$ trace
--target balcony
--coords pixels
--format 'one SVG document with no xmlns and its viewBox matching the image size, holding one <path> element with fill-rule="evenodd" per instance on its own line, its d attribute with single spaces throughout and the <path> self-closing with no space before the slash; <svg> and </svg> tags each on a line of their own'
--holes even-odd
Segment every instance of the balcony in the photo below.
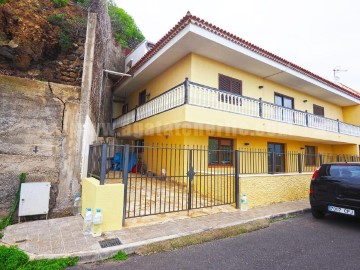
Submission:
<svg viewBox="0 0 360 270">
<path fill-rule="evenodd" d="M 176 86 L 142 105 L 113 120 L 113 129 L 117 129 L 136 122 L 184 105 L 191 105 L 253 117 L 259 118 L 300 126 L 322 130 L 353 136 L 360 137 L 360 127 L 332 119 L 319 116 L 306 112 L 287 108 L 257 99 L 238 95 L 223 91 L 210 87 L 185 80 L 185 82 Z"/>
</svg>

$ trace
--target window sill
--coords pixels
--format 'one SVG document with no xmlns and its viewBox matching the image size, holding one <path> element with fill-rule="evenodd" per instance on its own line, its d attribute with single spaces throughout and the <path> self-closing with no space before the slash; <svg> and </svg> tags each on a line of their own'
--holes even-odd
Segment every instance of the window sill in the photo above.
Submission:
<svg viewBox="0 0 360 270">
<path fill-rule="evenodd" d="M 232 168 L 235 166 L 232 164 L 211 164 L 213 165 L 208 165 L 208 168 L 222 168 L 227 167 Z"/>
</svg>

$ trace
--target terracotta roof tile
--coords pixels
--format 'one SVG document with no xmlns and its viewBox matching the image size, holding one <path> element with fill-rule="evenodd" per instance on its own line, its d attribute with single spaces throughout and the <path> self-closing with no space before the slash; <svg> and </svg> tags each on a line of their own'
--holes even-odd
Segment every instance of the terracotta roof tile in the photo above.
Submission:
<svg viewBox="0 0 360 270">
<path fill-rule="evenodd" d="M 132 74 L 151 58 L 185 27 L 191 23 L 196 25 L 208 31 L 225 38 L 230 41 L 276 62 L 288 67 L 289 68 L 336 89 L 354 97 L 360 99 L 360 93 L 343 85 L 336 84 L 313 73 L 272 53 L 265 50 L 214 25 L 187 12 L 187 14 L 164 36 L 127 72 Z M 115 87 L 125 81 L 129 77 L 123 77 L 115 83 L 113 87 Z"/>
</svg>

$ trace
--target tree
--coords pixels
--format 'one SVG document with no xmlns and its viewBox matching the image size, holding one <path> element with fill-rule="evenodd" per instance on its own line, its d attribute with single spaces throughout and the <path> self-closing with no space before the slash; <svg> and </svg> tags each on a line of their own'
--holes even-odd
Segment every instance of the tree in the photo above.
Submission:
<svg viewBox="0 0 360 270">
<path fill-rule="evenodd" d="M 121 8 L 115 5 L 112 0 L 110 0 L 109 3 L 108 10 L 110 18 L 111 23 L 112 31 L 119 43 L 124 47 L 133 49 L 140 43 L 145 39 L 143 35 L 137 26 L 133 18 L 125 11 Z"/>
</svg>

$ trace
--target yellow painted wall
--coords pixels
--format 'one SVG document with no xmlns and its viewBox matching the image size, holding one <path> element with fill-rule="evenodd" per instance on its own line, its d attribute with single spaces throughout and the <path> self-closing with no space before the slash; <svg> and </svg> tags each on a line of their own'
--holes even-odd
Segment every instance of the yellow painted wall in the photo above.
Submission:
<svg viewBox="0 0 360 270">
<path fill-rule="evenodd" d="M 350 143 L 354 144 L 359 142 L 359 138 L 335 132 L 329 132 L 322 130 L 295 125 L 274 121 L 267 120 L 262 118 L 252 117 L 200 107 L 187 105 L 185 113 L 186 113 L 185 120 L 192 129 L 197 129 L 206 127 L 210 127 L 209 130 L 214 130 L 223 134 L 239 134 L 251 136 L 258 136 L 270 138 L 287 139 L 308 142 L 316 141 L 319 142 Z"/>
<path fill-rule="evenodd" d="M 242 150 L 241 158 L 247 160 L 242 166 L 248 166 L 242 172 L 248 172 L 252 170 L 256 167 L 255 173 L 263 173 L 267 171 L 268 157 L 267 153 L 268 143 L 282 143 L 285 147 L 285 152 L 289 153 L 285 159 L 285 172 L 292 172 L 297 165 L 297 153 L 305 154 L 305 146 L 314 146 L 316 149 L 316 153 L 323 155 L 323 162 L 329 162 L 336 161 L 336 155 L 340 154 L 351 155 L 358 155 L 358 149 L 356 144 L 337 145 L 328 143 L 312 142 L 303 142 L 288 139 L 284 136 L 274 138 L 226 133 L 210 130 L 188 129 L 187 128 L 170 130 L 156 135 L 143 137 L 145 146 L 158 146 L 158 149 L 145 148 L 145 150 L 142 154 L 142 161 L 147 165 L 147 169 L 152 172 L 157 176 L 162 176 L 162 169 L 166 170 L 168 174 L 171 174 L 170 170 L 177 175 L 183 176 L 187 171 L 188 151 L 178 150 L 172 150 L 175 148 L 198 149 L 194 158 L 194 162 L 196 170 L 201 171 L 208 171 L 208 156 L 205 152 L 201 152 L 201 149 L 207 149 L 208 145 L 209 137 L 217 137 L 233 139 L 233 143 L 234 149 Z M 311 171 L 319 164 L 319 159 L 316 165 L 310 166 L 306 166 L 303 160 L 303 171 Z M 223 167 L 212 169 L 216 172 L 223 172 Z M 255 155 L 250 152 L 257 151 L 262 153 Z M 173 160 L 177 160 L 176 165 Z M 257 160 L 261 159 L 261 162 Z"/>
<path fill-rule="evenodd" d="M 329 144 L 324 144 L 317 142 L 304 142 L 282 138 L 271 138 L 260 136 L 253 136 L 237 134 L 232 134 L 222 133 L 214 131 L 200 130 L 191 130 L 187 129 L 180 131 L 181 136 L 186 135 L 188 136 L 184 136 L 184 142 L 186 145 L 197 146 L 208 146 L 208 137 L 214 137 L 229 138 L 234 140 L 234 149 L 244 150 L 250 149 L 254 150 L 255 149 L 267 150 L 267 145 L 269 142 L 274 143 L 280 143 L 285 144 L 285 151 L 288 152 L 304 153 L 305 146 L 315 146 L 318 153 L 329 154 L 335 154 L 339 153 L 333 148 L 345 149 L 344 151 L 349 154 L 353 154 L 354 147 L 357 148 L 353 145 L 349 145 L 348 147 L 344 147 L 344 145 L 339 145 L 337 146 Z M 250 144 L 245 146 L 245 143 Z"/>
<path fill-rule="evenodd" d="M 325 107 L 325 117 L 336 119 L 343 120 L 343 115 L 342 108 L 336 105 L 311 96 L 278 84 L 232 67 L 205 57 L 196 54 L 192 54 L 191 76 L 191 80 L 195 82 L 216 88 L 218 88 L 218 74 L 220 73 L 243 81 L 243 95 L 257 99 L 261 98 L 265 101 L 274 103 L 274 92 L 289 96 L 294 98 L 294 108 L 303 111 L 307 110 L 309 113 L 313 113 L 313 104 Z M 257 88 L 262 85 L 262 89 Z M 302 102 L 307 99 L 306 103 Z"/>
<path fill-rule="evenodd" d="M 123 103 L 121 102 L 114 102 L 113 105 L 113 118 L 117 118 L 117 117 L 121 116 L 122 112 L 122 107 Z"/>
<path fill-rule="evenodd" d="M 82 213 L 83 217 L 87 208 L 91 207 L 94 215 L 97 208 L 101 208 L 103 219 L 103 224 L 102 228 L 103 232 L 118 230 L 122 228 L 123 207 L 124 191 L 124 185 L 119 183 L 114 184 L 110 184 L 100 185 L 99 179 L 91 178 L 82 178 Z"/>
<path fill-rule="evenodd" d="M 344 121 L 344 122 L 360 126 L 360 105 L 354 105 L 356 106 L 343 107 Z"/>
<path fill-rule="evenodd" d="M 147 136 L 144 137 L 144 146 L 153 146 L 156 148 L 145 148 L 142 154 L 142 161 L 147 165 L 147 170 L 152 172 L 157 176 L 162 176 L 162 169 L 165 169 L 167 175 L 178 176 L 184 176 L 184 168 L 186 165 L 185 161 L 187 160 L 184 155 L 185 151 L 180 149 L 184 149 L 184 138 L 179 136 L 171 136 L 167 135 Z M 183 181 L 179 177 L 175 177 L 170 181 Z"/>
<path fill-rule="evenodd" d="M 334 154 L 341 155 L 345 154 L 346 155 L 359 155 L 359 150 L 358 145 L 334 145 L 333 148 L 334 149 L 333 152 Z M 360 138 L 359 140 L 359 145 L 360 143 Z"/>
<path fill-rule="evenodd" d="M 190 77 L 191 59 L 190 54 L 179 61 L 159 76 L 150 81 L 146 84 L 138 89 L 128 98 L 127 98 L 125 103 L 128 103 L 130 110 L 134 108 L 138 105 L 138 97 L 140 92 L 146 89 L 147 93 L 150 93 L 150 99 L 152 99 L 164 92 L 179 84 L 184 82 L 186 77 Z"/>
<path fill-rule="evenodd" d="M 267 205 L 275 203 L 304 199 L 307 199 L 309 195 L 309 187 L 312 174 L 296 174 L 292 175 L 283 175 L 279 176 L 268 175 L 249 177 L 241 177 L 240 182 L 240 194 L 247 194 L 248 206 L 250 208 Z"/>
</svg>

